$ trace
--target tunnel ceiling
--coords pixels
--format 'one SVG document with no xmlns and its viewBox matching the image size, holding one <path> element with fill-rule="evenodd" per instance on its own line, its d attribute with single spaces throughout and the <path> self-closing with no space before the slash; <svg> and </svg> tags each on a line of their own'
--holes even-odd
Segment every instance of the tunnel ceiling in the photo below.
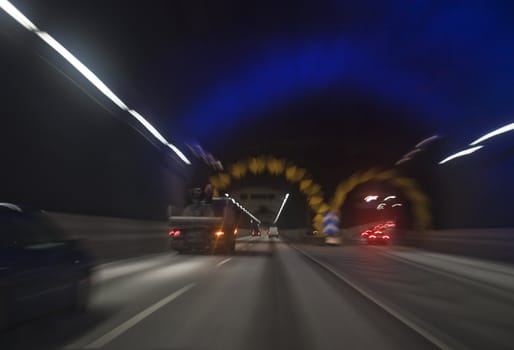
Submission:
<svg viewBox="0 0 514 350">
<path fill-rule="evenodd" d="M 307 168 L 318 181 L 335 185 L 339 179 L 372 166 L 390 167 L 420 140 L 437 133 L 446 137 L 446 146 L 441 151 L 440 157 L 509 119 L 512 111 L 511 83 L 514 79 L 513 5 L 507 2 L 483 1 L 468 1 L 464 3 L 398 1 L 393 3 L 380 1 L 343 2 L 339 1 L 258 1 L 254 2 L 162 1 L 145 4 L 122 1 L 103 1 L 73 2 L 58 0 L 39 2 L 18 0 L 13 2 L 38 25 L 51 33 L 90 67 L 119 95 L 144 115 L 168 138 L 184 149 L 186 142 L 198 141 L 226 164 L 250 155 L 267 153 L 290 159 Z"/>
</svg>

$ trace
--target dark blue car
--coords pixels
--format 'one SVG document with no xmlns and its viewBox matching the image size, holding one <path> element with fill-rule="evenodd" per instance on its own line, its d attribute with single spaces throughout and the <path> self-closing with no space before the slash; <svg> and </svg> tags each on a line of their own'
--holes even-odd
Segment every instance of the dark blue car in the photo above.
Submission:
<svg viewBox="0 0 514 350">
<path fill-rule="evenodd" d="M 92 265 L 92 260 L 81 246 L 79 241 L 70 239 L 44 212 L 35 210 L 28 210 L 9 203 L 0 203 L 0 328 L 14 323 L 61 309 L 84 310 L 87 305 Z"/>
</svg>

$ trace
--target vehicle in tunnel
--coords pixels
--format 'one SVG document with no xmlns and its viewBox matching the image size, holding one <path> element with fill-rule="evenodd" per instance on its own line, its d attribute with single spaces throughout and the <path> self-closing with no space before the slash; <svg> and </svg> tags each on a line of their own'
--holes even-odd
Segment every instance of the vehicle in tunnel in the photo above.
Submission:
<svg viewBox="0 0 514 350">
<path fill-rule="evenodd" d="M 277 226 L 270 226 L 268 232 L 269 239 L 270 238 L 279 238 L 279 231 Z"/>
<path fill-rule="evenodd" d="M 261 226 L 257 223 L 252 223 L 251 232 L 251 236 L 254 237 L 256 236 L 259 237 L 261 236 L 262 232 Z"/>
<path fill-rule="evenodd" d="M 83 311 L 87 307 L 91 274 L 93 262 L 89 254 L 78 240 L 73 240 L 42 211 L 24 208 L 17 205 L 6 203 L 0 203 L 0 328 L 58 310 L 65 309 L 77 311 Z"/>
<path fill-rule="evenodd" d="M 367 235 L 366 238 L 368 244 L 389 244 L 391 239 L 391 235 L 389 231 L 382 228 L 378 229 L 371 230 L 373 231 Z"/>
<path fill-rule="evenodd" d="M 202 204 L 205 208 L 201 211 L 210 215 L 196 216 L 191 216 L 189 210 L 185 210 L 183 216 L 170 216 L 169 221 L 170 229 L 169 233 L 170 247 L 180 253 L 191 252 L 195 251 L 200 252 L 216 252 L 231 253 L 235 251 L 235 246 L 238 223 L 241 211 L 229 198 L 214 198 L 211 202 Z"/>
</svg>

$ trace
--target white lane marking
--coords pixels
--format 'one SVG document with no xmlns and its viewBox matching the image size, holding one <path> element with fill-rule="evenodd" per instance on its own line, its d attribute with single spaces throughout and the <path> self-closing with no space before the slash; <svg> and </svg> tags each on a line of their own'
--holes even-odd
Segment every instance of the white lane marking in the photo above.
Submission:
<svg viewBox="0 0 514 350">
<path fill-rule="evenodd" d="M 104 346 L 131 328 L 156 311 L 180 296 L 195 286 L 196 285 L 192 283 L 187 285 L 164 298 L 152 305 L 126 321 L 118 326 L 99 338 L 84 347 L 86 349 L 96 349 L 100 348 Z"/>
<path fill-rule="evenodd" d="M 444 342 L 424 329 L 391 308 L 384 303 L 373 296 L 358 285 L 339 273 L 333 268 L 310 255 L 298 247 L 292 246 L 291 247 L 296 250 L 307 258 L 320 266 L 324 269 L 328 271 L 341 280 L 375 304 L 408 327 L 420 335 L 439 348 L 445 350 L 453 349 L 453 347 L 448 345 Z M 460 343 L 459 348 L 465 348 Z M 453 338 L 451 341 L 457 343 Z"/>
<path fill-rule="evenodd" d="M 218 267 L 230 261 L 231 259 L 232 261 L 232 258 L 228 258 L 218 263 L 217 264 Z"/>
</svg>

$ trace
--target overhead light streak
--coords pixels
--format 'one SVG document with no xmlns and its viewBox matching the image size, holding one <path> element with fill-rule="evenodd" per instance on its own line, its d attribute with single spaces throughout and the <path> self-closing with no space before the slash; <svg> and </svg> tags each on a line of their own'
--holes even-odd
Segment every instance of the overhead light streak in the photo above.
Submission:
<svg viewBox="0 0 514 350">
<path fill-rule="evenodd" d="M 275 224 L 277 223 L 279 218 L 286 203 L 290 195 L 288 192 L 286 195 L 285 195 L 280 208 L 275 218 L 273 223 Z"/>
<path fill-rule="evenodd" d="M 399 165 L 403 163 L 411 160 L 413 158 L 403 158 L 399 160 L 395 163 L 395 165 Z"/>
<path fill-rule="evenodd" d="M 384 201 L 387 201 L 391 199 L 395 199 L 398 198 L 394 195 L 391 195 L 386 197 L 385 196 Z"/>
<path fill-rule="evenodd" d="M 417 154 L 421 152 L 430 144 L 436 140 L 440 138 L 440 136 L 438 135 L 434 135 L 432 136 L 427 138 L 421 141 L 415 146 L 413 150 L 410 151 L 406 154 L 399 160 L 395 163 L 395 166 L 399 165 L 406 162 L 414 159 Z"/>
<path fill-rule="evenodd" d="M 439 162 L 439 164 L 443 164 L 456 158 L 468 155 L 473 153 L 482 148 L 483 146 L 479 145 L 481 146 L 477 146 L 461 151 L 456 153 L 446 158 Z"/>
<path fill-rule="evenodd" d="M 4 0 L 0 0 L 0 7 L 19 23 L 28 30 L 31 31 L 35 32 L 39 30 L 30 20 L 26 17 L 15 7 L 8 1 Z"/>
<path fill-rule="evenodd" d="M 368 203 L 372 201 L 376 201 L 378 199 L 378 195 L 369 195 L 365 197 L 364 200 L 365 201 Z"/>
<path fill-rule="evenodd" d="M 250 211 L 246 209 L 243 205 L 238 202 L 233 198 L 229 197 L 228 194 L 225 194 L 225 197 L 230 200 L 230 201 L 244 212 L 250 217 L 258 223 L 260 224 L 261 222 L 258 218 L 253 215 Z"/>
<path fill-rule="evenodd" d="M 413 150 L 404 155 L 403 158 L 408 159 L 410 159 L 415 155 L 420 152 L 422 152 L 422 149 L 419 149 L 417 148 Z"/>
<path fill-rule="evenodd" d="M 393 204 L 392 207 L 400 207 L 403 205 L 400 203 L 395 203 L 397 204 Z"/>
<path fill-rule="evenodd" d="M 441 137 L 438 135 L 434 135 L 432 136 L 427 138 L 418 143 L 414 148 L 421 149 L 425 147 L 429 144 Z"/>
<path fill-rule="evenodd" d="M 187 164 L 192 164 L 187 158 L 177 147 L 170 143 L 143 117 L 137 112 L 129 107 L 86 66 L 61 44 L 49 34 L 46 32 L 42 31 L 7 0 L 0 0 L 0 7 L 15 20 L 28 30 L 34 33 L 66 60 L 85 78 L 105 96 L 121 109 L 129 113 L 141 124 L 156 138 L 162 143 L 173 151 L 181 160 Z"/>
<path fill-rule="evenodd" d="M 509 124 L 495 130 L 484 135 L 469 144 L 472 146 L 476 145 L 486 140 L 504 133 L 514 130 L 514 123 Z"/>
</svg>

